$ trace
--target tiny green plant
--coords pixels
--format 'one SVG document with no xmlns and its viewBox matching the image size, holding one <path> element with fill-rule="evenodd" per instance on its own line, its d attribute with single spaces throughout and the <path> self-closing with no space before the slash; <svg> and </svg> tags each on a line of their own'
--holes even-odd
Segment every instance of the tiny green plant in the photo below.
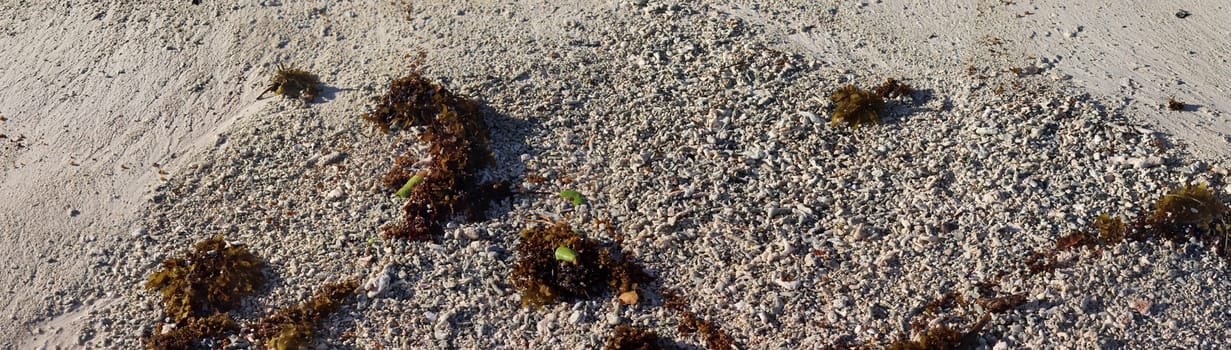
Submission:
<svg viewBox="0 0 1231 350">
<path fill-rule="evenodd" d="M 583 205 L 586 203 L 585 197 L 581 193 L 574 190 L 567 189 L 562 191 L 558 194 L 563 198 L 571 200 L 573 204 L 578 206 Z"/>
<path fill-rule="evenodd" d="M 830 95 L 829 99 L 837 105 L 832 113 L 831 126 L 844 122 L 856 128 L 864 124 L 876 124 L 880 122 L 880 115 L 884 110 L 884 102 L 883 98 L 872 92 L 860 89 L 852 85 L 846 85 Z"/>
<path fill-rule="evenodd" d="M 554 254 L 554 258 L 557 260 L 564 261 L 575 264 L 577 263 L 577 252 L 566 246 L 560 246 L 555 249 Z"/>
<path fill-rule="evenodd" d="M 406 181 L 406 183 L 394 194 L 402 198 L 407 198 L 416 185 L 423 181 L 424 177 L 421 175 L 415 175 Z"/>
</svg>

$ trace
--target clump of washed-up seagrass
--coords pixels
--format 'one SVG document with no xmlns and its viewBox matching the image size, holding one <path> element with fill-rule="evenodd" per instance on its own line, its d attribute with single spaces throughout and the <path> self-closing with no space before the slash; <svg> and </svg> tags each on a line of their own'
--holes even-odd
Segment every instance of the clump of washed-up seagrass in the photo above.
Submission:
<svg viewBox="0 0 1231 350">
<path fill-rule="evenodd" d="M 829 99 L 836 105 L 831 118 L 831 125 L 836 125 L 840 123 L 845 123 L 854 127 L 869 124 L 876 124 L 880 122 L 880 114 L 884 112 L 885 107 L 883 98 L 875 93 L 857 88 L 853 85 L 847 85 L 830 94 Z"/>
</svg>

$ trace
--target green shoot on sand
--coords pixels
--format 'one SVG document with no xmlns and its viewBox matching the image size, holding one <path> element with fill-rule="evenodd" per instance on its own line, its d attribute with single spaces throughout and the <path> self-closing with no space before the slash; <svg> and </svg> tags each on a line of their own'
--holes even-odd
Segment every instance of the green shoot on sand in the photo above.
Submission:
<svg viewBox="0 0 1231 350">
<path fill-rule="evenodd" d="M 584 196 L 580 193 L 576 191 L 572 190 L 564 190 L 559 193 L 562 198 L 570 199 L 574 205 L 578 205 L 579 206 L 585 204 L 585 200 Z"/>
<path fill-rule="evenodd" d="M 423 181 L 423 176 L 419 175 L 415 175 L 408 179 L 407 181 L 395 194 L 399 197 L 403 198 L 407 198 L 410 194 L 410 193 L 416 185 Z"/>
<path fill-rule="evenodd" d="M 554 256 L 556 260 L 565 261 L 571 263 L 577 263 L 577 252 L 566 246 L 558 246 L 554 252 Z"/>
</svg>

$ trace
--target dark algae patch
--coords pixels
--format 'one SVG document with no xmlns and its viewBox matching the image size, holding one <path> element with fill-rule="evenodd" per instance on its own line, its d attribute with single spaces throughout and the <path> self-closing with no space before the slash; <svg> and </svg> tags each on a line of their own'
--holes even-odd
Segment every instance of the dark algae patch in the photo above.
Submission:
<svg viewBox="0 0 1231 350">
<path fill-rule="evenodd" d="M 1186 105 L 1184 102 L 1177 100 L 1173 97 L 1170 97 L 1166 105 L 1169 110 L 1176 111 L 1182 111 L 1185 109 Z"/>
<path fill-rule="evenodd" d="M 715 323 L 697 315 L 691 310 L 683 296 L 678 291 L 666 290 L 662 292 L 665 300 L 664 307 L 678 313 L 680 320 L 677 331 L 683 335 L 699 334 L 704 341 L 706 349 L 717 350 L 737 349 L 734 338 Z"/>
<path fill-rule="evenodd" d="M 539 226 L 521 231 L 521 240 L 515 249 L 518 257 L 512 272 L 511 282 L 521 293 L 522 306 L 541 306 L 562 301 L 593 298 L 610 291 L 616 294 L 636 293 L 637 286 L 651 280 L 647 274 L 615 245 L 604 245 L 593 239 L 583 237 L 566 223 L 556 223 L 550 226 Z M 557 251 L 568 251 L 558 255 Z"/>
<path fill-rule="evenodd" d="M 1217 254 L 1224 257 L 1231 257 L 1231 250 L 1227 247 L 1228 227 L 1225 216 L 1228 211 L 1227 205 L 1203 184 L 1189 184 L 1172 190 L 1160 197 L 1148 210 L 1131 222 L 1126 222 L 1123 218 L 1104 213 L 1095 218 L 1091 231 L 1075 230 L 1058 238 L 1055 250 L 1061 251 L 1082 247 L 1100 247 L 1119 243 L 1128 239 L 1142 241 L 1153 239 L 1164 239 L 1180 242 L 1195 238 L 1203 243 Z"/>
<path fill-rule="evenodd" d="M 885 82 L 878 86 L 874 90 L 875 94 L 883 98 L 890 99 L 904 96 L 909 97 L 914 94 L 915 91 L 913 87 L 909 85 L 892 78 L 888 78 Z"/>
<path fill-rule="evenodd" d="M 426 240 L 441 233 L 442 224 L 455 216 L 461 215 L 472 221 L 482 220 L 491 201 L 506 198 L 512 192 L 507 182 L 479 183 L 475 172 L 490 163 L 492 158 L 488 136 L 488 128 L 479 104 L 472 100 L 458 96 L 440 85 L 427 80 L 416 70 L 406 77 L 391 81 L 389 90 L 372 110 L 361 117 L 386 133 L 410 127 L 422 127 L 418 141 L 427 145 L 431 159 L 419 163 L 413 156 L 403 155 L 396 157 L 393 166 L 381 180 L 386 188 L 407 199 L 402 207 L 403 221 L 385 228 L 385 236 L 419 240 Z"/>
<path fill-rule="evenodd" d="M 884 112 L 885 106 L 883 98 L 875 93 L 857 88 L 853 85 L 847 85 L 829 95 L 829 99 L 836 105 L 831 117 L 831 125 L 836 125 L 840 123 L 845 123 L 854 127 L 866 124 L 878 124 L 880 120 L 880 114 Z"/>
<path fill-rule="evenodd" d="M 352 298 L 358 285 L 357 281 L 352 280 L 344 282 L 329 284 L 324 287 L 315 295 L 305 302 L 276 311 L 271 315 L 259 321 L 255 327 L 258 339 L 262 340 L 269 349 L 283 350 L 304 348 L 311 340 L 315 329 L 330 315 L 338 311 L 342 305 Z"/>
<path fill-rule="evenodd" d="M 320 91 L 319 85 L 321 82 L 317 76 L 307 71 L 293 68 L 287 68 L 280 64 L 279 67 L 266 90 L 262 92 L 258 99 L 266 93 L 270 92 L 290 98 L 299 98 L 306 102 L 311 102 Z"/>
<path fill-rule="evenodd" d="M 191 318 L 185 321 L 183 325 L 164 332 L 161 326 L 147 339 L 147 346 L 151 349 L 208 349 L 213 348 L 215 344 L 220 345 L 224 343 L 221 339 L 224 335 L 237 333 L 241 328 L 225 313 L 218 313 L 208 317 Z"/>
<path fill-rule="evenodd" d="M 241 298 L 252 294 L 265 285 L 265 278 L 263 274 L 264 263 L 242 246 L 228 243 L 220 236 L 196 243 L 191 251 L 186 256 L 166 259 L 162 264 L 162 268 L 151 276 L 145 285 L 147 289 L 158 291 L 162 295 L 166 314 L 178 323 L 186 321 L 191 317 L 205 316 L 217 312 L 225 312 L 235 307 Z"/>
<path fill-rule="evenodd" d="M 314 328 L 351 298 L 358 285 L 355 280 L 327 285 L 308 301 L 277 311 L 252 325 L 242 327 L 227 313 L 238 305 L 240 299 L 250 295 L 265 285 L 264 263 L 240 245 L 228 243 L 220 235 L 195 244 L 188 256 L 169 258 L 163 262 L 163 268 L 152 275 L 146 285 L 146 289 L 157 290 L 163 295 L 167 316 L 175 321 L 171 324 L 158 324 L 145 340 L 148 348 L 156 350 L 223 348 L 231 344 L 230 336 L 253 328 L 258 339 L 270 349 L 301 349 L 311 340 Z"/>
<path fill-rule="evenodd" d="M 664 346 L 661 338 L 654 332 L 648 329 L 632 326 L 626 324 L 622 324 L 615 327 L 613 334 L 607 341 L 603 350 L 660 350 L 671 349 L 675 347 Z"/>
</svg>

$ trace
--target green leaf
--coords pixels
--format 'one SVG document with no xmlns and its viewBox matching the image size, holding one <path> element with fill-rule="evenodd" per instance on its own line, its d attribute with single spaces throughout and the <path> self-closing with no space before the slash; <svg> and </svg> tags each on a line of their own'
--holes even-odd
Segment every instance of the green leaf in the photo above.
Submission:
<svg viewBox="0 0 1231 350">
<path fill-rule="evenodd" d="M 408 180 L 395 194 L 399 197 L 404 198 L 408 197 L 410 193 L 416 185 L 423 181 L 423 177 L 420 175 L 415 175 Z"/>
<path fill-rule="evenodd" d="M 560 192 L 559 195 L 564 198 L 571 200 L 573 204 L 579 206 L 585 204 L 585 200 L 584 196 L 580 193 L 576 191 L 572 190 L 567 190 L 567 189 Z"/>
<path fill-rule="evenodd" d="M 566 246 L 560 246 L 555 249 L 554 256 L 556 260 L 564 261 L 572 263 L 577 263 L 577 252 Z"/>
</svg>

